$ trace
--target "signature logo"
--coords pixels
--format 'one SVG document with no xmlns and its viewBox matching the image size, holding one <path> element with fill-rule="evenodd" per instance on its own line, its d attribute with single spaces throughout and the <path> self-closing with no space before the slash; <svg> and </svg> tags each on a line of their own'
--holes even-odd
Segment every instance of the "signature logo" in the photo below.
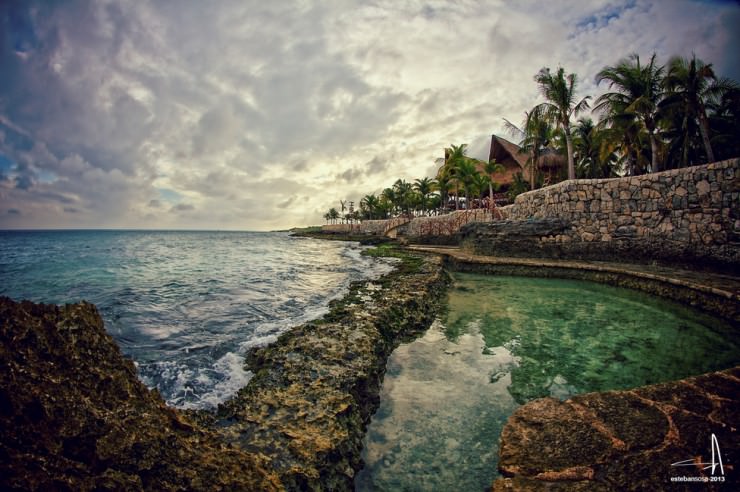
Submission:
<svg viewBox="0 0 740 492">
<path fill-rule="evenodd" d="M 701 467 L 700 470 L 706 470 L 711 468 L 711 474 L 714 475 L 717 468 L 719 468 L 719 472 L 724 476 L 724 469 L 722 461 L 721 453 L 717 438 L 713 432 L 711 435 L 711 461 L 708 463 L 699 461 L 693 458 L 673 463 L 670 466 L 694 466 Z"/>
</svg>

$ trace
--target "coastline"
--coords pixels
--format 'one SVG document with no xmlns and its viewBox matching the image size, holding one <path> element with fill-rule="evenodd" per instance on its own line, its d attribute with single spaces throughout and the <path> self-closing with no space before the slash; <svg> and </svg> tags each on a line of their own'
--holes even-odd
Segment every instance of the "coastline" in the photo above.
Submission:
<svg viewBox="0 0 740 492">
<path fill-rule="evenodd" d="M 392 272 L 374 281 L 354 282 L 345 297 L 332 303 L 325 317 L 292 328 L 271 345 L 250 351 L 246 365 L 255 374 L 250 383 L 215 411 L 181 411 L 167 406 L 156 391 L 149 390 L 138 380 L 132 362 L 125 358 L 106 331 L 94 306 L 82 303 L 61 308 L 2 300 L 2 363 L 9 367 L 1 386 L 3 453 L 10 458 L 2 463 L 0 486 L 34 489 L 55 483 L 82 490 L 101 488 L 151 489 L 176 487 L 199 491 L 222 487 L 238 490 L 352 490 L 354 476 L 361 467 L 362 440 L 378 402 L 387 359 L 398 344 L 424 332 L 434 319 L 449 280 L 445 268 L 455 268 L 437 252 L 380 247 L 377 252 L 402 258 Z M 707 430 L 720 421 L 722 449 L 727 457 L 737 456 L 737 430 L 731 427 L 739 382 L 736 369 L 622 392 L 591 393 L 554 405 L 546 399 L 528 403 L 509 419 L 500 445 L 504 477 L 495 484 L 496 490 L 576 485 L 586 487 L 620 483 L 619 470 L 582 460 L 568 448 L 558 448 L 564 434 L 558 430 L 596 426 L 580 445 L 602 444 L 605 428 L 621 442 L 627 442 L 617 428 L 637 428 L 658 409 L 671 424 L 676 416 L 691 415 L 693 424 L 709 404 L 712 412 L 701 423 Z M 608 461 L 638 460 L 647 467 L 665 464 L 648 460 L 652 453 L 634 453 L 630 450 L 654 449 L 655 433 L 639 433 L 625 446 L 608 447 Z M 554 445 L 560 457 L 577 465 L 561 468 L 560 462 L 531 464 L 519 434 Z M 696 432 L 668 433 L 662 439 L 671 445 L 671 456 L 692 451 L 701 452 Z M 608 412 L 594 421 L 582 408 L 622 404 L 625 400 L 642 402 L 618 418 Z M 547 419 L 533 420 L 543 404 L 548 410 Z M 53 365 L 44 364 L 45 350 L 55 355 Z M 26 329 L 23 345 L 19 348 L 17 332 Z M 699 380 L 710 386 L 695 392 Z M 357 240 L 353 237 L 332 235 L 332 239 Z M 724 388 L 717 394 L 717 380 Z"/>
<path fill-rule="evenodd" d="M 321 319 L 295 327 L 268 346 L 253 350 L 247 357 L 247 366 L 255 375 L 248 385 L 219 407 L 215 414 L 200 413 L 201 422 L 223 435 L 227 442 L 263 455 L 288 490 L 352 490 L 354 474 L 361 468 L 360 452 L 367 425 L 379 404 L 379 393 L 388 357 L 398 344 L 423 332 L 433 321 L 448 279 L 438 258 L 406 254 L 393 272 L 377 280 L 353 283 L 344 298 L 331 304 L 329 313 Z"/>
<path fill-rule="evenodd" d="M 366 426 L 378 405 L 378 394 L 388 356 L 400 342 L 421 332 L 431 324 L 448 281 L 439 258 L 406 253 L 393 271 L 377 280 L 352 283 L 349 294 L 330 304 L 330 312 L 320 319 L 290 329 L 269 346 L 253 350 L 247 358 L 247 367 L 255 373 L 250 383 L 216 411 L 182 411 L 167 406 L 157 391 L 147 389 L 138 379 L 132 362 L 124 357 L 106 330 L 96 308 L 85 302 L 61 307 L 0 299 L 2 326 L 0 362 L 8 368 L 0 384 L 2 445 L 3 460 L 0 486 L 25 489 L 65 486 L 77 490 L 182 488 L 192 490 L 209 490 L 220 487 L 236 490 L 326 489 L 352 490 L 354 473 L 361 467 L 360 453 Z M 54 354 L 53 364 L 43 362 L 48 353 Z"/>
</svg>

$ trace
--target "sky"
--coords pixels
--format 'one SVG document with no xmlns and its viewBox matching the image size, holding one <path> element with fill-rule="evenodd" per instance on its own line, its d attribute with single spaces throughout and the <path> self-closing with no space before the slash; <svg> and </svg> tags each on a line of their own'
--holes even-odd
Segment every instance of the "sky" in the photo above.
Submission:
<svg viewBox="0 0 740 492">
<path fill-rule="evenodd" d="M 543 67 L 562 67 L 578 76 L 578 94 L 595 96 L 607 89 L 593 81 L 598 71 L 635 52 L 645 61 L 655 52 L 662 64 L 672 55 L 696 56 L 713 65 L 717 74 L 740 80 L 740 3 L 736 1 L 680 0 L 491 0 L 487 1 L 387 0 L 370 1 L 156 0 L 41 1 L 1 0 L 0 5 L 0 229 L 76 228 L 270 230 L 324 223 L 323 214 L 343 200 L 360 201 L 365 194 L 378 193 L 398 179 L 434 177 L 444 146 L 477 143 L 491 133 L 505 136 L 504 118 L 516 123 L 541 99 L 532 77 Z"/>
</svg>

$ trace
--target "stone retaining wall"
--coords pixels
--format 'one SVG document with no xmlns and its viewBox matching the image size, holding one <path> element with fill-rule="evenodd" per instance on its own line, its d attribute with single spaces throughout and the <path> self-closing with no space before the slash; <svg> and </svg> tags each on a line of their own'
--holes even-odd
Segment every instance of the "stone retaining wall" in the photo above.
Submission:
<svg viewBox="0 0 740 492">
<path fill-rule="evenodd" d="M 612 259 L 616 256 L 629 256 L 631 260 L 667 259 L 672 261 L 693 262 L 697 260 L 736 267 L 740 262 L 740 158 L 710 164 L 633 177 L 592 180 L 571 180 L 518 196 L 513 204 L 500 210 L 513 222 L 558 219 L 569 226 L 556 233 L 538 237 L 540 255 L 592 259 Z M 481 254 L 496 254 L 485 245 L 488 224 L 466 229 L 463 239 L 470 248 Z"/>
<path fill-rule="evenodd" d="M 322 231 L 329 233 L 348 233 L 372 235 L 384 235 L 389 229 L 393 230 L 394 237 L 401 236 L 411 237 L 446 236 L 455 236 L 463 225 L 474 221 L 486 222 L 491 220 L 491 213 L 488 209 L 457 210 L 443 215 L 415 217 L 406 224 L 407 219 L 400 217 L 381 220 L 365 220 L 358 224 L 331 224 L 322 226 Z"/>
<path fill-rule="evenodd" d="M 443 215 L 427 217 L 417 217 L 403 227 L 402 235 L 413 237 L 420 237 L 433 235 L 444 236 L 452 236 L 456 235 L 462 225 L 472 222 L 487 222 L 491 220 L 491 212 L 487 209 L 473 209 L 469 210 L 462 210 L 456 211 Z"/>
<path fill-rule="evenodd" d="M 328 224 L 321 227 L 323 232 L 332 233 L 358 233 L 362 233 L 362 229 L 361 224 Z"/>
</svg>

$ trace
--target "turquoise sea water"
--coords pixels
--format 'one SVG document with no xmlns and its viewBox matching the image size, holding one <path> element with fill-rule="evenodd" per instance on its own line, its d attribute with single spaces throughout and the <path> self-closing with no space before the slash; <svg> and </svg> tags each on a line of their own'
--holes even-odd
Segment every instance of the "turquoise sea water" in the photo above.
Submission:
<svg viewBox="0 0 740 492">
<path fill-rule="evenodd" d="M 182 408 L 209 408 L 222 402 L 247 383 L 251 375 L 243 369 L 244 354 L 249 348 L 271 342 L 286 328 L 323 315 L 330 300 L 341 297 L 347 290 L 350 281 L 376 277 L 390 270 L 389 262 L 361 256 L 357 244 L 290 237 L 284 233 L 108 231 L 2 231 L 0 235 L 0 295 L 48 303 L 66 303 L 86 300 L 98 305 L 107 330 L 137 365 L 140 376 L 147 385 L 158 388 L 169 403 Z"/>
<path fill-rule="evenodd" d="M 448 309 L 419 340 L 400 346 L 389 359 L 381 393 L 381 404 L 370 425 L 362 454 L 367 466 L 355 479 L 358 491 L 487 491 L 496 475 L 498 442 L 503 425 L 517 407 L 533 399 L 546 396 L 564 399 L 579 393 L 629 388 L 740 365 L 740 340 L 731 326 L 720 320 L 642 293 L 583 281 L 456 274 L 448 296 Z"/>
</svg>

